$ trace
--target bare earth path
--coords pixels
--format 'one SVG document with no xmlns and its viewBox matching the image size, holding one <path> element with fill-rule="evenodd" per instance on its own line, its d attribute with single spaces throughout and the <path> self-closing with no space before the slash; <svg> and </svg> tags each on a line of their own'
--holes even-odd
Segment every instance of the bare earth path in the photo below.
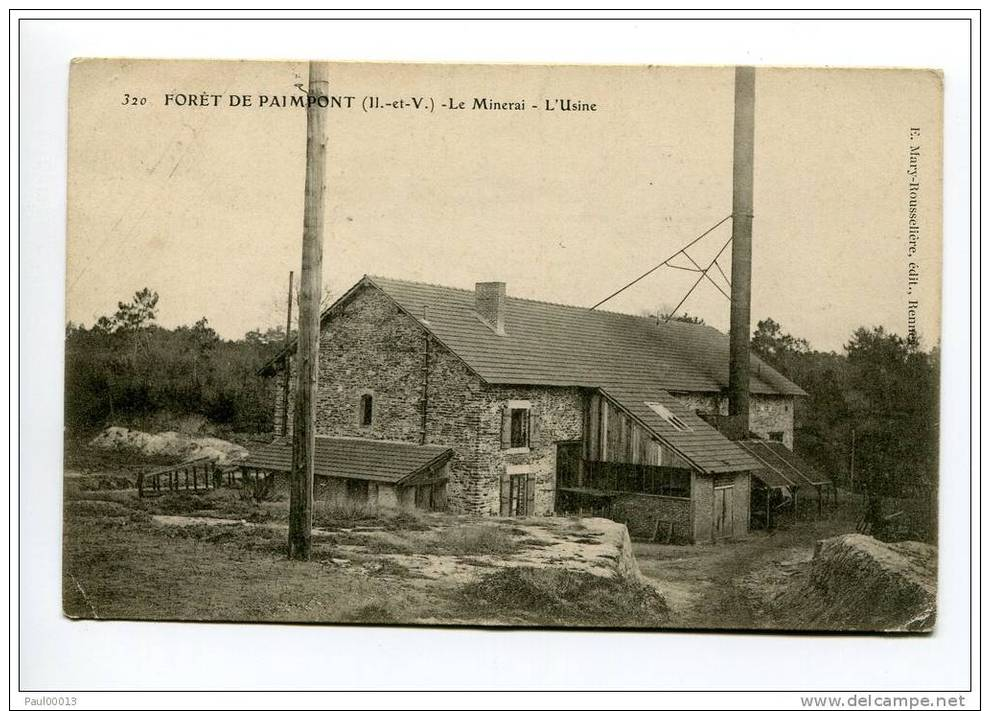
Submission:
<svg viewBox="0 0 990 711">
<path fill-rule="evenodd" d="M 634 550 L 641 572 L 666 598 L 671 611 L 670 626 L 690 628 L 746 629 L 788 629 L 787 621 L 766 614 L 766 608 L 771 599 L 785 589 L 789 580 L 812 557 L 817 540 L 849 530 L 849 522 L 827 520 L 795 523 L 790 529 L 768 535 L 756 532 L 744 540 L 710 545 L 680 546 L 640 543 L 634 544 Z"/>
</svg>

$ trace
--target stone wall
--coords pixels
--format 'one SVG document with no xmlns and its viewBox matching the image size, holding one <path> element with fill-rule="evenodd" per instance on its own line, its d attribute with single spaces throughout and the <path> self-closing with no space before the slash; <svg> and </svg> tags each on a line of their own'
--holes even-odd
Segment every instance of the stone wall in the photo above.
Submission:
<svg viewBox="0 0 990 711">
<path fill-rule="evenodd" d="M 349 493 L 346 479 L 336 477 L 316 476 L 314 483 L 314 499 L 336 505 L 352 504 L 357 505 L 379 506 L 385 508 L 396 508 L 400 506 L 400 493 L 397 487 L 391 484 L 384 483 L 368 482 L 366 496 L 357 497 Z"/>
<path fill-rule="evenodd" d="M 632 538 L 639 540 L 652 540 L 658 519 L 664 523 L 660 531 L 661 536 L 666 535 L 666 522 L 673 523 L 671 543 L 686 543 L 692 541 L 691 518 L 691 507 L 692 503 L 689 499 L 652 495 L 629 493 L 616 497 L 612 504 L 612 518 L 619 522 L 625 523 Z"/>
<path fill-rule="evenodd" d="M 420 324 L 400 310 L 386 295 L 374 288 L 365 288 L 340 307 L 325 324 L 321 335 L 316 430 L 321 436 L 349 436 L 420 443 L 423 439 L 424 365 L 427 361 L 427 334 Z M 480 467 L 476 441 L 480 418 L 481 379 L 467 368 L 462 361 L 430 336 L 426 392 L 427 406 L 425 442 L 451 447 L 456 452 L 451 462 L 447 494 L 453 512 L 477 511 L 479 504 L 476 473 Z M 373 418 L 370 426 L 361 425 L 359 412 L 361 397 L 367 394 L 373 397 Z M 275 395 L 276 413 L 281 406 L 281 386 Z"/>
<path fill-rule="evenodd" d="M 448 446 L 454 450 L 447 487 L 448 508 L 453 513 L 500 514 L 502 484 L 509 468 L 535 476 L 535 515 L 549 515 L 554 511 L 557 442 L 579 439 L 582 435 L 586 394 L 578 388 L 488 385 L 457 357 L 428 334 L 419 322 L 399 309 L 387 296 L 374 287 L 359 289 L 349 301 L 339 306 L 322 331 L 317 402 L 317 434 L 327 436 L 351 436 L 419 443 L 424 440 L 423 417 L 424 377 L 426 382 L 425 443 Z M 765 436 L 774 431 L 784 431 L 783 442 L 790 447 L 793 440 L 793 397 L 753 395 L 751 430 Z M 510 400 L 530 401 L 538 424 L 527 452 L 507 452 L 501 448 L 502 412 Z M 688 535 L 696 540 L 711 540 L 712 479 L 695 476 L 691 491 L 696 497 L 693 522 L 688 524 Z M 710 412 L 727 412 L 727 402 L 717 394 L 678 394 L 685 406 Z M 281 374 L 275 374 L 275 431 L 281 434 Z M 374 405 L 371 425 L 363 425 L 360 420 L 361 396 L 371 395 Z M 748 512 L 748 477 L 744 511 Z"/>
<path fill-rule="evenodd" d="M 693 539 L 695 543 L 709 543 L 715 541 L 713 520 L 716 482 L 720 485 L 731 483 L 733 500 L 733 528 L 728 538 L 740 538 L 748 536 L 750 512 L 750 491 L 751 481 L 749 472 L 739 472 L 730 474 L 714 476 L 696 473 L 692 474 L 692 484 L 691 493 L 693 512 Z"/>
<path fill-rule="evenodd" d="M 693 472 L 691 484 L 692 520 L 692 543 L 708 543 L 712 541 L 712 520 L 714 491 L 713 490 L 713 478 L 709 475 Z"/>
<path fill-rule="evenodd" d="M 772 432 L 783 432 L 782 442 L 789 448 L 793 448 L 794 410 L 794 396 L 789 396 L 752 393 L 750 397 L 750 430 L 762 437 L 769 439 Z M 728 415 L 728 398 L 718 393 L 687 393 L 680 392 L 672 394 L 686 407 L 692 410 L 713 414 Z"/>
<path fill-rule="evenodd" d="M 481 413 L 477 444 L 480 464 L 478 475 L 476 497 L 472 498 L 472 512 L 499 515 L 501 482 L 510 466 L 517 472 L 527 471 L 536 478 L 535 515 L 551 515 L 554 509 L 556 474 L 556 443 L 582 438 L 585 397 L 579 388 L 488 386 L 481 391 Z M 508 453 L 501 448 L 502 413 L 510 400 L 526 401 L 531 404 L 531 416 L 535 418 L 536 423 L 528 452 Z"/>
<path fill-rule="evenodd" d="M 278 436 L 284 436 L 288 433 L 283 427 L 283 399 L 282 395 L 284 387 L 284 371 L 279 370 L 273 378 L 274 382 L 273 391 L 274 389 L 273 404 L 274 409 L 273 422 L 273 433 Z M 288 407 L 288 420 L 291 427 L 292 418 L 293 401 L 295 390 L 294 378 L 296 369 L 292 368 L 290 376 Z"/>
<path fill-rule="evenodd" d="M 733 534 L 734 538 L 746 537 L 749 533 L 751 498 L 751 475 L 747 472 L 736 472 L 733 487 L 735 498 L 735 517 Z"/>
<path fill-rule="evenodd" d="M 556 442 L 581 438 L 584 396 L 577 388 L 510 387 L 487 385 L 450 351 L 430 338 L 427 395 L 426 443 L 448 446 L 454 450 L 447 488 L 448 505 L 452 512 L 499 515 L 501 482 L 509 467 L 527 467 L 536 478 L 535 515 L 548 515 L 553 512 L 556 469 Z M 333 316 L 322 332 L 317 401 L 317 434 L 327 436 L 352 436 L 420 443 L 422 436 L 422 410 L 426 335 L 421 326 L 375 288 L 361 290 Z M 502 411 L 510 399 L 531 401 L 539 424 L 528 452 L 508 454 L 501 449 Z M 374 404 L 371 426 L 363 426 L 358 419 L 361 396 L 371 394 Z M 281 375 L 274 402 L 277 414 L 281 406 Z"/>
</svg>

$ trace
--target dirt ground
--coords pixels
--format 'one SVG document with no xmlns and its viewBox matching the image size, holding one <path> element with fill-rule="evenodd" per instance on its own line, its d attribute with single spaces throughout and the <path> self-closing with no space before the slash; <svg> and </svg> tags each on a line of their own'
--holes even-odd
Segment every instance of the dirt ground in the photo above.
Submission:
<svg viewBox="0 0 990 711">
<path fill-rule="evenodd" d="M 284 501 L 255 501 L 234 490 L 139 499 L 131 483 L 137 470 L 125 456 L 88 451 L 76 457 L 66 471 L 63 602 L 67 616 L 91 618 L 322 622 L 624 626 L 725 629 L 795 629 L 773 604 L 784 591 L 802 582 L 818 540 L 853 531 L 859 508 L 849 499 L 829 519 L 791 522 L 771 534 L 756 532 L 739 541 L 710 545 L 683 546 L 632 543 L 641 583 L 608 581 L 621 542 L 602 545 L 602 527 L 571 519 L 498 520 L 358 511 L 316 511 L 313 563 L 285 560 L 287 505 Z"/>
<path fill-rule="evenodd" d="M 736 629 L 793 629 L 793 623 L 771 612 L 773 599 L 802 573 L 807 563 L 813 558 L 816 541 L 855 530 L 855 519 L 841 513 L 837 516 L 818 521 L 797 521 L 771 534 L 756 531 L 744 540 L 709 545 L 679 546 L 642 543 L 634 543 L 634 551 L 641 571 L 666 599 L 670 610 L 670 626 L 685 628 Z"/>
<path fill-rule="evenodd" d="M 658 626 L 666 622 L 667 607 L 657 591 L 638 577 L 625 527 L 600 519 L 487 519 L 396 511 L 316 506 L 312 562 L 286 560 L 287 504 L 283 501 L 256 502 L 235 488 L 141 499 L 130 489 L 105 490 L 67 489 L 64 520 L 63 608 L 70 618 L 128 619 L 572 626 Z"/>
<path fill-rule="evenodd" d="M 69 616 L 90 618 L 455 624 L 584 625 L 727 629 L 790 629 L 794 626 L 771 611 L 773 600 L 802 575 L 818 540 L 853 530 L 855 520 L 843 517 L 794 523 L 769 535 L 756 531 L 744 540 L 713 545 L 682 546 L 636 543 L 631 546 L 644 582 L 659 594 L 660 604 L 626 583 L 611 587 L 594 580 L 579 596 L 599 599 L 601 608 L 578 610 L 566 595 L 578 595 L 574 581 L 561 578 L 569 573 L 605 578 L 613 574 L 622 544 L 604 521 L 567 519 L 506 520 L 397 513 L 389 516 L 361 511 L 317 511 L 313 563 L 285 560 L 286 503 L 245 501 L 233 490 L 139 500 L 133 490 L 68 493 L 65 505 L 64 608 Z M 518 566 L 532 569 L 528 579 L 485 577 Z"/>
</svg>

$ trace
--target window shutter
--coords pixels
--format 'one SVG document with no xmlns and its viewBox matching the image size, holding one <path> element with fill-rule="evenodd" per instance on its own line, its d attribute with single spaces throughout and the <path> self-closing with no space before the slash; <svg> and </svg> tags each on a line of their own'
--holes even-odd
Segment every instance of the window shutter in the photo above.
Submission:
<svg viewBox="0 0 990 711">
<path fill-rule="evenodd" d="M 535 515 L 535 500 L 536 478 L 536 474 L 529 474 L 526 479 L 526 515 Z"/>
<path fill-rule="evenodd" d="M 511 409 L 508 405 L 504 405 L 502 413 L 501 444 L 501 449 L 508 449 L 511 445 Z"/>
<path fill-rule="evenodd" d="M 532 405 L 528 413 L 529 427 L 529 448 L 534 449 L 539 446 L 539 441 L 541 428 L 540 423 L 540 413 L 539 409 L 536 405 Z"/>
<path fill-rule="evenodd" d="M 500 495 L 500 516 L 506 517 L 509 516 L 510 494 L 510 478 L 507 474 L 502 476 L 501 480 Z"/>
</svg>

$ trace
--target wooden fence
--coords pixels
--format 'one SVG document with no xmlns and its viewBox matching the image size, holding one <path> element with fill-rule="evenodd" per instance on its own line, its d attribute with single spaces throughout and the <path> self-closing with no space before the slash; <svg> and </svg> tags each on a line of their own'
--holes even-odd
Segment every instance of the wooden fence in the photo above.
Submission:
<svg viewBox="0 0 990 711">
<path fill-rule="evenodd" d="M 236 467 L 222 466 L 205 457 L 147 472 L 141 472 L 138 477 L 138 489 L 139 497 L 154 496 L 176 491 L 203 492 L 234 483 Z"/>
</svg>

